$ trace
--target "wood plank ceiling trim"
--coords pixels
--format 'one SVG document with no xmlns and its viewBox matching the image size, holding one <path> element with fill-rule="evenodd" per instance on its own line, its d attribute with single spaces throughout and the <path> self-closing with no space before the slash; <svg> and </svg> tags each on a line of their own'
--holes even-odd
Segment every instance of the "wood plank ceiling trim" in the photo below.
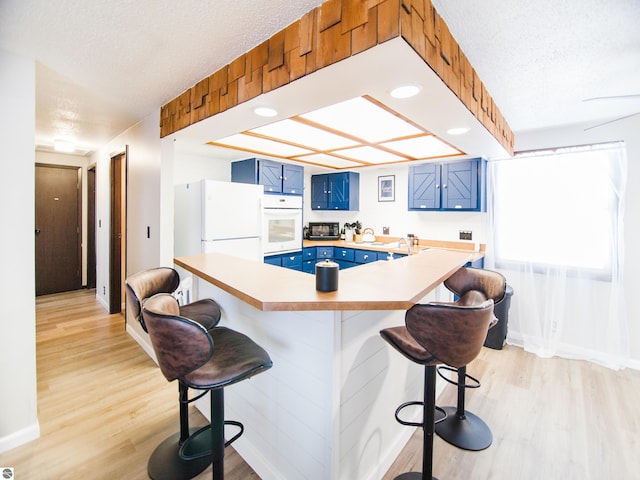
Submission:
<svg viewBox="0 0 640 480">
<path fill-rule="evenodd" d="M 514 135 L 503 116 L 430 0 L 328 0 L 267 40 L 225 66 L 161 107 L 160 136 L 164 137 L 204 119 L 222 112 L 239 104 L 287 84 L 311 73 L 396 37 L 401 36 L 509 153 L 513 155 Z"/>
</svg>

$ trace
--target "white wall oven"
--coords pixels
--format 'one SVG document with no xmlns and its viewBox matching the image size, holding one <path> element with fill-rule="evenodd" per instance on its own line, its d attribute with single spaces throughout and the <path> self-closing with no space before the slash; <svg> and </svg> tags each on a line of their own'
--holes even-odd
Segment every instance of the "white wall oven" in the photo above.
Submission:
<svg viewBox="0 0 640 480">
<path fill-rule="evenodd" d="M 301 250 L 302 246 L 302 196 L 274 195 L 265 194 L 263 198 L 263 251 L 264 255 L 271 255 L 279 253 L 284 253 Z"/>
</svg>

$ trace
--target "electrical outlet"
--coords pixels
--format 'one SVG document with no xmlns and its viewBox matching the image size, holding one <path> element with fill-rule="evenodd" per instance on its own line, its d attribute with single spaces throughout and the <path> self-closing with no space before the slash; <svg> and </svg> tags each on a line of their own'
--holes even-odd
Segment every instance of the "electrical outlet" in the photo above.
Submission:
<svg viewBox="0 0 640 480">
<path fill-rule="evenodd" d="M 460 232 L 459 230 L 459 239 L 462 240 L 472 240 L 472 231 L 461 230 Z"/>
<path fill-rule="evenodd" d="M 383 235 L 388 235 L 389 233 L 389 227 L 384 227 L 383 225 Z"/>
</svg>

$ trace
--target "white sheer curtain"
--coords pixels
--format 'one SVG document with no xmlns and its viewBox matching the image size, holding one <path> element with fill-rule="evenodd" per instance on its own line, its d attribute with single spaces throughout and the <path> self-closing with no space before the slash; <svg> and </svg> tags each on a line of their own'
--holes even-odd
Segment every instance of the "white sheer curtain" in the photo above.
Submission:
<svg viewBox="0 0 640 480">
<path fill-rule="evenodd" d="M 491 224 L 485 268 L 494 269 L 503 273 L 514 290 L 509 316 L 507 341 L 543 357 L 558 356 L 588 360 L 613 368 L 625 368 L 629 359 L 628 329 L 625 313 L 622 283 L 624 190 L 626 179 L 626 157 L 623 143 L 524 153 L 514 158 L 489 162 L 489 220 Z"/>
</svg>

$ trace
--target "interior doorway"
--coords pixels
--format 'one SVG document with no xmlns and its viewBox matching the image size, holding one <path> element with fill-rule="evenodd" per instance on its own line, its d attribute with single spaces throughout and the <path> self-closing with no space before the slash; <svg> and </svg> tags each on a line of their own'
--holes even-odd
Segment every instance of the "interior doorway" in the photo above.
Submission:
<svg viewBox="0 0 640 480">
<path fill-rule="evenodd" d="M 87 289 L 96 289 L 96 200 L 96 166 L 91 166 L 87 172 L 87 248 L 86 252 L 87 260 Z"/>
<path fill-rule="evenodd" d="M 111 202 L 110 207 L 110 249 L 109 268 L 110 272 L 109 279 L 109 310 L 110 314 L 123 312 L 125 297 L 124 283 L 126 274 L 126 210 L 127 158 L 127 146 L 123 151 L 111 156 L 110 175 Z"/>
<path fill-rule="evenodd" d="M 35 168 L 35 279 L 37 296 L 80 289 L 82 285 L 81 229 L 81 169 L 76 167 L 37 164 Z"/>
</svg>

